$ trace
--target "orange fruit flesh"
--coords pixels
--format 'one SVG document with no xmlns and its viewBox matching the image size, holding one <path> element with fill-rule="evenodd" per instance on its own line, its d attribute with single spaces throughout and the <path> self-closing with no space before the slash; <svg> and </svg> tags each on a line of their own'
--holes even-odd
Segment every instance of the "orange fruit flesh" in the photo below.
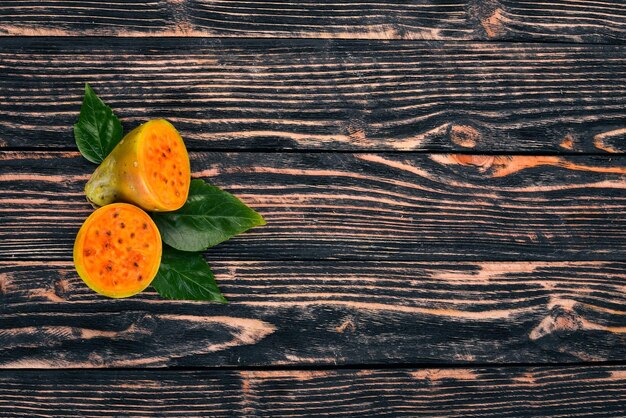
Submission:
<svg viewBox="0 0 626 418">
<path fill-rule="evenodd" d="M 185 146 L 176 132 L 169 125 L 160 127 L 157 125 L 148 132 L 142 144 L 142 159 L 141 163 L 147 186 L 162 206 L 172 210 L 180 208 L 186 202 L 190 181 L 190 171 L 189 160 Z"/>
<path fill-rule="evenodd" d="M 118 203 L 105 206 L 97 210 L 86 220 L 77 237 L 74 252 L 75 262 L 81 278 L 94 290 L 109 297 L 127 297 L 144 290 L 150 283 L 158 271 L 162 251 L 160 234 L 150 217 L 140 209 L 128 204 Z"/>
</svg>

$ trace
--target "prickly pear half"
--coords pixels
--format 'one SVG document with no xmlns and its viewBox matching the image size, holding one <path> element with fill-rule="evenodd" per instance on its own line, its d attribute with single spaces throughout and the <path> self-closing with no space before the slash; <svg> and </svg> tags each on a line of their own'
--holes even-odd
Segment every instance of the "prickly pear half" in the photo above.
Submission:
<svg viewBox="0 0 626 418">
<path fill-rule="evenodd" d="M 190 166 L 188 154 L 183 141 L 176 129 L 166 120 L 158 119 L 144 123 L 126 135 L 93 173 L 85 188 L 87 199 L 97 206 L 103 206 L 115 202 L 127 202 L 132 203 L 148 211 L 172 211 L 180 208 L 186 202 L 190 181 Z"/>
<path fill-rule="evenodd" d="M 73 254 L 75 266 L 79 275 L 90 288 L 103 295 L 114 298 L 129 297 L 144 290 L 153 280 L 159 269 L 162 252 L 162 243 L 158 229 L 148 214 L 136 206 L 124 203 L 117 203 L 101 207 L 91 214 L 83 224 L 76 237 Z"/>
</svg>

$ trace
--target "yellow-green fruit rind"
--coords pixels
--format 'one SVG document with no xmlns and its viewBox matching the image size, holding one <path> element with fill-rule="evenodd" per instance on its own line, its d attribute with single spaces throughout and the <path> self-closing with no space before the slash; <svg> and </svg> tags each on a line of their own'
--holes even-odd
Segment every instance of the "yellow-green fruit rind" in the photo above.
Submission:
<svg viewBox="0 0 626 418">
<path fill-rule="evenodd" d="M 75 267 L 82 280 L 95 292 L 111 298 L 123 298 L 135 295 L 148 287 L 158 272 L 162 254 L 162 243 L 158 229 L 147 213 L 135 206 L 124 203 L 115 203 L 98 209 L 87 218 L 79 230 L 74 244 L 73 253 Z"/>
<path fill-rule="evenodd" d="M 132 203 L 148 211 L 171 211 L 181 208 L 187 197 L 190 179 L 190 170 L 188 154 L 182 139 L 174 127 L 167 120 L 157 119 L 145 123 L 128 133 L 105 159 L 92 175 L 85 188 L 87 199 L 96 206 L 104 206 L 116 202 L 127 202 Z M 169 176 L 176 176 L 168 179 L 164 174 L 153 168 L 162 164 L 164 170 L 169 167 Z M 166 152 L 174 148 L 174 156 Z M 171 170 L 172 160 L 175 171 Z M 149 159 L 159 159 L 159 161 L 153 161 Z M 164 199 L 171 195 L 171 199 Z M 161 144 L 163 149 L 157 147 Z"/>
</svg>

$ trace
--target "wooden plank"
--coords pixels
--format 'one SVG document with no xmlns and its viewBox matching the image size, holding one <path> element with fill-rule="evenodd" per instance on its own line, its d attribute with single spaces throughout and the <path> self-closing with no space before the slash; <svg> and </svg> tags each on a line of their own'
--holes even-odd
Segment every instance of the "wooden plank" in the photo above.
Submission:
<svg viewBox="0 0 626 418">
<path fill-rule="evenodd" d="M 50 0 L 46 2 L 0 2 L 0 34 L 26 36 L 144 36 L 318 38 L 442 40 L 509 40 L 520 41 L 539 40 L 575 42 L 623 42 L 626 38 L 626 8 L 621 0 L 590 1 L 564 0 L 545 2 L 517 0 L 440 0 L 436 2 L 412 0 L 404 1 L 379 0 L 374 2 L 342 1 L 327 2 L 316 0 L 301 1 L 285 0 L 266 1 L 242 0 L 218 0 L 154 1 L 136 0 L 129 2 L 83 2 Z"/>
<path fill-rule="evenodd" d="M 229 301 L 229 305 L 161 300 L 152 289 L 129 299 L 111 300 L 93 293 L 78 277 L 71 262 L 29 261 L 0 261 L 0 368 L 82 368 L 187 366 L 198 367 L 245 366 L 441 363 L 448 364 L 607 361 L 626 361 L 626 262 L 430 262 L 212 261 L 216 279 Z"/>
<path fill-rule="evenodd" d="M 613 260 L 626 260 L 626 157 L 552 156 L 489 156 L 449 154 L 248 153 L 192 153 L 193 176 L 204 178 L 236 194 L 266 217 L 268 224 L 209 250 L 210 257 L 219 260 L 325 259 L 344 260 Z M 3 203 L 0 221 L 0 260 L 70 260 L 75 234 L 92 209 L 86 202 L 83 188 L 94 166 L 75 153 L 27 152 L 2 152 L 0 156 L 0 199 Z"/>
<path fill-rule="evenodd" d="M 89 81 L 101 96 L 123 117 L 127 131 L 150 118 L 166 117 L 176 125 L 192 150 L 258 149 L 400 150 L 571 153 L 626 152 L 626 46 L 493 43 L 389 42 L 365 41 L 227 39 L 3 38 L 0 43 L 0 147 L 74 147 L 71 125 L 77 120 L 84 84 Z"/>
<path fill-rule="evenodd" d="M 83 416 L 184 416 L 308 417 L 331 416 L 351 417 L 390 416 L 502 417 L 545 416 L 555 417 L 622 416 L 626 413 L 626 366 L 588 366 L 549 368 L 467 368 L 376 370 L 200 371 L 79 371 L 7 371 L 0 373 L 0 415 L 21 417 L 46 417 L 62 415 Z"/>
</svg>

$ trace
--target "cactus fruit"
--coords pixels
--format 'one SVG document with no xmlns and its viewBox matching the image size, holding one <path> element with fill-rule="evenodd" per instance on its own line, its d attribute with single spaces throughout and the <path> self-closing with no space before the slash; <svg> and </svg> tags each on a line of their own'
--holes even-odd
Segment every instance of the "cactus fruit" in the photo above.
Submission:
<svg viewBox="0 0 626 418">
<path fill-rule="evenodd" d="M 131 202 L 147 211 L 172 211 L 180 208 L 186 202 L 190 181 L 190 164 L 186 148 L 182 139 L 174 127 L 167 120 L 157 119 L 145 123 L 128 133 L 105 159 L 95 171 L 86 185 L 85 190 L 88 200 L 97 207 L 104 206 L 114 202 Z"/>
<path fill-rule="evenodd" d="M 90 215 L 79 230 L 75 241 L 73 255 L 76 268 L 79 275 L 91 289 L 103 295 L 114 298 L 129 297 L 144 290 L 153 280 L 159 269 L 162 252 L 162 244 L 160 234 L 152 219 L 141 208 L 125 203 L 116 203 L 101 207 Z"/>
</svg>

